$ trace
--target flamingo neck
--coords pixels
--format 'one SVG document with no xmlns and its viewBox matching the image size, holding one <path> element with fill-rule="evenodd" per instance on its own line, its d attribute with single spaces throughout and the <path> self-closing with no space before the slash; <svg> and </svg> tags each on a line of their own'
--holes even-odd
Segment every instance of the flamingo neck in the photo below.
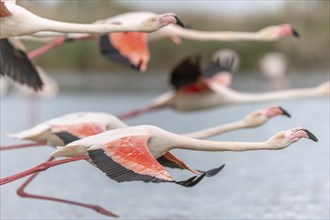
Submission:
<svg viewBox="0 0 330 220">
<path fill-rule="evenodd" d="M 270 142 L 223 142 L 215 141 L 201 140 L 188 137 L 186 137 L 178 135 L 174 135 L 171 138 L 170 150 L 177 148 L 178 149 L 190 150 L 203 151 L 239 151 L 262 150 L 273 150 L 283 148 L 282 146 L 278 145 L 270 144 Z"/>
<path fill-rule="evenodd" d="M 245 124 L 242 122 L 244 121 L 239 121 L 230 123 L 227 124 L 221 125 L 206 129 L 190 133 L 185 134 L 183 135 L 189 137 L 193 138 L 202 139 L 212 137 L 212 136 L 222 134 L 231 131 L 243 128 L 245 127 Z"/>
<path fill-rule="evenodd" d="M 223 93 L 221 94 L 222 96 L 226 95 L 226 103 L 223 104 L 249 103 L 264 102 L 268 101 L 281 100 L 287 100 L 297 98 L 303 98 L 307 97 L 320 96 L 319 91 L 315 88 L 291 89 L 279 91 L 262 93 L 244 93 L 232 90 L 233 89 L 226 88 L 226 90 L 223 89 Z"/>
<path fill-rule="evenodd" d="M 43 18 L 38 20 L 38 22 L 40 30 L 38 31 L 49 31 L 65 33 L 84 33 L 99 34 L 103 34 L 111 32 L 117 32 L 134 31 L 138 31 L 141 29 L 139 25 L 135 24 L 126 25 L 110 24 L 86 24 L 70 23 L 58 21 L 51 20 Z"/>
<path fill-rule="evenodd" d="M 155 39 L 160 38 L 175 36 L 191 40 L 208 41 L 212 40 L 217 41 L 228 41 L 251 40 L 257 40 L 255 41 L 269 40 L 266 38 L 258 32 L 237 32 L 225 31 L 221 32 L 213 31 L 215 32 L 206 31 L 202 31 L 184 28 L 179 27 L 172 25 L 169 26 L 157 31 L 156 33 L 152 33 L 150 37 Z"/>
</svg>

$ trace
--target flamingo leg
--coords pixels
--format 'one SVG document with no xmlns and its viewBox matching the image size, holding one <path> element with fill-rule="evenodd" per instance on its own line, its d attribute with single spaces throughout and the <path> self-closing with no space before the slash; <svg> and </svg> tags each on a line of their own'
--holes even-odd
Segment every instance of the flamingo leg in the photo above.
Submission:
<svg viewBox="0 0 330 220">
<path fill-rule="evenodd" d="M 79 41 L 92 39 L 95 38 L 91 35 L 87 35 L 87 36 L 72 38 L 66 36 L 62 36 L 57 38 L 50 43 L 43 46 L 32 51 L 28 53 L 28 58 L 31 59 L 35 58 L 45 53 L 54 48 L 61 46 L 67 42 Z"/>
<path fill-rule="evenodd" d="M 8 183 L 22 178 L 29 175 L 33 174 L 37 172 L 44 171 L 51 167 L 60 165 L 62 164 L 80 160 L 84 160 L 89 159 L 89 156 L 87 155 L 81 155 L 83 156 L 79 156 L 68 158 L 55 161 L 48 161 L 40 164 L 34 167 L 19 173 L 6 177 L 0 179 L 0 185 L 3 185 Z"/>
<path fill-rule="evenodd" d="M 41 55 L 54 48 L 58 47 L 62 45 L 66 42 L 65 39 L 65 37 L 61 37 L 57 38 L 50 43 L 43 46 L 32 51 L 28 53 L 28 58 L 31 59 L 32 59 Z"/>
<path fill-rule="evenodd" d="M 120 120 L 124 120 L 134 117 L 141 115 L 141 114 L 156 110 L 162 108 L 166 106 L 156 106 L 154 107 L 148 107 L 140 109 L 137 109 L 127 113 L 117 116 Z"/>
<path fill-rule="evenodd" d="M 22 148 L 31 147 L 43 146 L 47 145 L 47 142 L 45 141 L 38 141 L 40 142 L 36 142 L 27 144 L 11 145 L 4 146 L 0 146 L 0 151 L 3 150 L 7 150 L 18 149 Z"/>
<path fill-rule="evenodd" d="M 34 179 L 41 173 L 39 172 L 37 172 L 33 174 L 18 188 L 17 193 L 20 197 L 27 198 L 31 198 L 59 202 L 70 204 L 87 208 L 91 209 L 99 213 L 103 214 L 107 216 L 113 217 L 117 217 L 119 216 L 107 210 L 100 206 L 96 205 L 92 205 L 84 203 L 77 202 L 75 201 L 57 198 L 53 197 L 37 195 L 28 193 L 24 191 L 25 189 L 32 181 Z M 50 157 L 46 162 L 50 162 L 50 161 L 54 160 L 54 157 Z"/>
</svg>

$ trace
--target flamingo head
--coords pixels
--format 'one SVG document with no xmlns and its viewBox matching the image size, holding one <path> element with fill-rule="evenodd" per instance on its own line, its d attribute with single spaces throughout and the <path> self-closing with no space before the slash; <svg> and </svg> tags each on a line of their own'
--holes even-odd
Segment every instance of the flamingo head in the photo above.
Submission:
<svg viewBox="0 0 330 220">
<path fill-rule="evenodd" d="M 168 25 L 172 24 L 176 24 L 183 27 L 183 24 L 181 20 L 173 13 L 164 13 L 166 14 L 154 15 L 149 17 L 144 20 L 141 25 L 143 30 L 143 32 L 152 32 L 157 30 Z"/>
<path fill-rule="evenodd" d="M 296 29 L 294 28 L 289 24 L 281 24 L 283 25 L 271 26 L 267 27 L 261 30 L 260 32 L 264 37 L 265 39 L 270 41 L 273 40 L 277 40 L 281 38 L 292 36 L 293 36 L 299 39 L 300 35 Z"/>
<path fill-rule="evenodd" d="M 158 18 L 161 25 L 166 26 L 170 24 L 174 24 L 178 25 L 182 27 L 185 27 L 182 21 L 173 13 L 167 13 L 163 14 L 160 14 Z"/>
<path fill-rule="evenodd" d="M 258 110 L 251 113 L 247 116 L 244 118 L 244 122 L 247 126 L 251 128 L 255 127 L 260 126 L 265 123 L 272 118 L 277 116 L 282 115 L 289 117 L 291 117 L 291 115 L 285 110 L 282 107 L 278 106 L 275 106 L 267 108 Z"/>
<path fill-rule="evenodd" d="M 298 128 L 295 128 L 277 133 L 277 134 L 270 138 L 267 142 L 273 146 L 274 146 L 274 149 L 281 149 L 285 148 L 294 143 L 298 141 L 303 138 L 310 139 L 314 141 L 314 142 L 318 142 L 318 141 L 317 137 L 308 130 L 304 128 L 300 127 L 296 127 Z"/>
</svg>

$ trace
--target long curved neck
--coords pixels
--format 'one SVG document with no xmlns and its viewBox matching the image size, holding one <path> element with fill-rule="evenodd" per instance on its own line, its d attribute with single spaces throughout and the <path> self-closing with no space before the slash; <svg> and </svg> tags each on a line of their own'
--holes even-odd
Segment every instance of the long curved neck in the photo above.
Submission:
<svg viewBox="0 0 330 220">
<path fill-rule="evenodd" d="M 134 24 L 127 25 L 107 24 L 86 24 L 70 23 L 51 20 L 44 18 L 40 18 L 39 16 L 38 22 L 38 26 L 39 30 L 37 31 L 51 31 L 65 33 L 83 33 L 102 34 L 112 32 L 138 31 L 140 29 L 138 25 Z"/>
<path fill-rule="evenodd" d="M 279 100 L 285 100 L 297 98 L 311 97 L 315 96 L 319 96 L 321 95 L 318 90 L 317 88 L 290 89 L 279 91 L 272 92 L 258 93 L 244 93 L 236 91 L 233 90 L 229 88 L 226 88 L 222 90 L 224 91 L 218 91 L 220 92 L 222 96 L 226 96 L 226 102 L 228 102 L 224 104 L 246 103 L 261 102 Z"/>
<path fill-rule="evenodd" d="M 227 124 L 221 125 L 206 129 L 190 133 L 184 134 L 183 136 L 200 139 L 208 138 L 215 135 L 223 134 L 223 133 L 235 130 L 244 128 L 245 126 L 246 125 L 242 122 L 244 121 L 238 121 L 236 122 L 229 123 Z"/>
<path fill-rule="evenodd" d="M 266 141 L 264 142 L 228 142 L 212 141 L 196 139 L 182 136 L 173 134 L 171 138 L 170 150 L 175 149 L 195 150 L 198 151 L 239 151 L 262 150 L 273 150 L 282 148 L 284 147 L 278 146 L 273 146 Z"/>
<path fill-rule="evenodd" d="M 228 31 L 218 32 L 202 31 L 184 28 L 182 28 L 178 26 L 171 25 L 161 30 L 159 30 L 155 33 L 151 34 L 151 41 L 154 34 L 154 38 L 161 38 L 173 36 L 181 37 L 182 38 L 191 40 L 208 41 L 212 40 L 217 41 L 233 41 L 246 40 L 265 41 L 269 40 L 267 39 L 262 35 L 258 32 L 234 32 Z"/>
</svg>

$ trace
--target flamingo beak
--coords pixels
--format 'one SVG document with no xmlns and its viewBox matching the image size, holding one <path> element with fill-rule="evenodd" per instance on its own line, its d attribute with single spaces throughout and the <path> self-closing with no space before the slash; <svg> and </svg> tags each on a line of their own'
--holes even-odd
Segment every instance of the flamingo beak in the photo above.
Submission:
<svg viewBox="0 0 330 220">
<path fill-rule="evenodd" d="M 314 142 L 318 142 L 318 138 L 308 130 L 306 129 L 302 129 L 307 133 L 308 139 L 310 139 L 314 141 Z"/>
<path fill-rule="evenodd" d="M 176 23 L 177 25 L 183 28 L 185 28 L 185 26 L 183 22 L 176 16 L 175 15 Z"/>
<path fill-rule="evenodd" d="M 290 118 L 291 118 L 291 115 L 285 110 L 281 107 L 278 108 L 282 111 L 282 115 L 284 115 Z"/>
<path fill-rule="evenodd" d="M 295 29 L 296 28 L 291 27 L 293 36 L 296 36 L 294 37 L 299 38 L 300 36 L 299 32 Z"/>
</svg>

